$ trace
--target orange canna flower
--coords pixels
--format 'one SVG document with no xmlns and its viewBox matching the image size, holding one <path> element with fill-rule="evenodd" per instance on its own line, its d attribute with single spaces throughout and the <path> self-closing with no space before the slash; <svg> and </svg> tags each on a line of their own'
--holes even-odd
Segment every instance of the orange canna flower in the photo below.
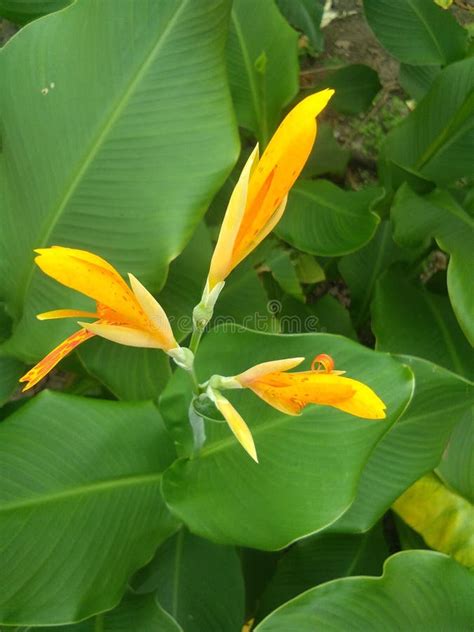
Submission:
<svg viewBox="0 0 474 632">
<path fill-rule="evenodd" d="M 261 157 L 257 145 L 249 158 L 231 195 L 212 260 L 205 292 L 205 296 L 226 279 L 229 274 L 273 229 L 281 218 L 286 205 L 287 195 L 305 165 L 316 138 L 317 128 L 315 117 L 325 108 L 334 91 L 330 89 L 326 89 L 305 98 L 292 109 L 279 126 Z"/>
<path fill-rule="evenodd" d="M 184 361 L 183 355 L 185 350 L 180 348 L 174 337 L 169 321 L 164 311 L 154 298 L 134 276 L 129 274 L 131 289 L 115 269 L 106 261 L 100 257 L 86 251 L 62 247 L 54 246 L 49 248 L 35 250 L 40 255 L 34 260 L 42 271 L 59 282 L 95 300 L 96 304 L 96 311 L 92 312 L 68 309 L 60 309 L 38 314 L 37 319 L 42 320 L 76 317 L 98 319 L 92 323 L 78 322 L 83 327 L 66 339 L 21 378 L 19 382 L 26 382 L 25 391 L 37 384 L 57 363 L 81 343 L 96 335 L 124 345 L 162 349 L 174 358 L 179 363 Z"/>
<path fill-rule="evenodd" d="M 323 353 L 315 358 L 310 371 L 287 373 L 304 361 L 303 357 L 278 360 L 259 364 L 240 374 L 229 378 L 214 376 L 209 383 L 208 394 L 227 421 L 232 430 L 246 451 L 257 461 L 255 447 L 250 431 L 242 418 L 229 401 L 222 396 L 216 397 L 215 393 L 218 389 L 248 388 L 269 405 L 288 415 L 299 415 L 307 404 L 315 404 L 331 406 L 352 415 L 368 419 L 382 419 L 386 417 L 385 404 L 370 387 L 354 379 L 343 377 L 343 372 L 334 370 L 334 363 L 331 357 Z"/>
</svg>

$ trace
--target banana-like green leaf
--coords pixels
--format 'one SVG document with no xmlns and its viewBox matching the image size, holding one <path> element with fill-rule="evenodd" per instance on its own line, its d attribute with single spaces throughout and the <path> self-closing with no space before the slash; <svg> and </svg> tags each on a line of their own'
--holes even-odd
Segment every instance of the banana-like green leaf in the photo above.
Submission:
<svg viewBox="0 0 474 632">
<path fill-rule="evenodd" d="M 132 582 L 133 588 L 141 593 L 153 593 L 163 608 L 188 632 L 223 632 L 240 632 L 244 619 L 244 586 L 240 561 L 234 549 L 218 545 L 193 535 L 183 528 L 159 548 L 152 562 L 138 573 Z"/>
<path fill-rule="evenodd" d="M 278 236 L 300 250 L 312 254 L 324 256 L 336 256 L 346 254 L 360 248 L 371 239 L 380 220 L 378 216 L 372 209 L 373 204 L 380 196 L 383 190 L 375 188 L 354 192 L 345 191 L 328 181 L 324 180 L 313 181 L 305 180 L 296 184 L 290 193 L 286 211 L 275 232 Z"/>
<path fill-rule="evenodd" d="M 324 37 L 321 28 L 321 20 L 324 12 L 323 5 L 319 2 L 315 2 L 312 0 L 276 0 L 278 8 L 292 26 L 302 32 L 308 39 L 308 46 L 310 53 L 322 52 L 324 48 Z"/>
<path fill-rule="evenodd" d="M 350 290 L 351 302 L 350 309 L 354 322 L 358 326 L 368 319 L 372 297 L 374 292 L 376 281 L 386 268 L 396 261 L 408 261 L 416 256 L 417 250 L 402 249 L 392 239 L 392 227 L 389 221 L 384 220 L 380 224 L 374 237 L 362 248 L 353 253 L 341 258 L 338 264 L 339 271 Z"/>
<path fill-rule="evenodd" d="M 400 183 L 400 174 L 396 173 L 400 167 L 404 168 L 403 178 L 406 179 L 406 172 L 418 175 L 440 184 L 449 184 L 460 178 L 472 175 L 472 156 L 474 152 L 474 118 L 472 114 L 474 106 L 474 58 L 470 57 L 464 60 L 451 64 L 436 76 L 428 92 L 415 110 L 399 125 L 388 134 L 383 149 L 383 159 L 388 162 L 388 166 L 382 163 L 382 175 L 388 184 L 397 189 Z M 409 38 L 399 36 L 399 41 L 407 41 Z"/>
<path fill-rule="evenodd" d="M 422 66 L 406 64 L 400 63 L 399 82 L 402 87 L 411 97 L 417 101 L 419 101 L 423 98 L 430 88 L 434 80 L 441 70 L 441 66 Z"/>
<path fill-rule="evenodd" d="M 336 367 L 347 371 L 348 375 L 369 384 L 387 404 L 388 416 L 386 420 L 372 421 L 357 418 L 326 407 L 308 406 L 300 417 L 288 416 L 265 404 L 252 393 L 245 391 L 225 391 L 252 430 L 260 463 L 253 462 L 238 443 L 225 423 L 206 421 L 206 441 L 197 458 L 179 460 L 166 472 L 163 482 L 164 495 L 173 512 L 186 523 L 193 532 L 218 542 L 239 544 L 268 550 L 280 548 L 292 541 L 320 530 L 335 521 L 352 503 L 361 471 L 375 445 L 406 407 L 413 388 L 411 372 L 400 363 L 383 354 L 378 354 L 342 337 L 324 334 L 282 335 L 263 334 L 236 327 L 220 327 L 212 331 L 203 342 L 197 357 L 197 371 L 200 382 L 214 374 L 233 375 L 258 363 L 273 359 L 306 356 L 305 369 L 317 353 L 326 352 L 335 357 Z M 182 424 L 187 424 L 187 411 L 185 406 L 181 413 Z M 186 386 L 184 380 L 174 393 L 184 392 Z M 175 421 L 179 410 L 173 407 Z"/>
<path fill-rule="evenodd" d="M 318 88 L 333 88 L 335 92 L 334 96 L 331 100 L 331 107 L 344 114 L 351 115 L 361 113 L 368 109 L 381 88 L 381 84 L 377 72 L 369 66 L 361 64 L 352 64 L 341 68 L 331 73 L 330 68 L 327 76 L 321 83 L 318 83 Z"/>
<path fill-rule="evenodd" d="M 394 228 L 394 239 L 403 246 L 414 246 L 430 237 L 435 238 L 440 248 L 450 254 L 447 281 L 450 300 L 460 325 L 473 346 L 474 344 L 474 293 L 472 289 L 472 272 L 474 268 L 474 219 L 447 191 L 437 190 L 422 198 L 414 192 L 405 184 L 397 191 L 391 211 Z"/>
<path fill-rule="evenodd" d="M 37 630 L 37 632 L 135 632 L 184 632 L 182 627 L 164 610 L 158 602 L 155 595 L 130 595 L 126 596 L 117 608 L 104 614 L 100 614 L 93 618 L 74 625 L 33 628 L 27 630 Z"/>
<path fill-rule="evenodd" d="M 467 499 L 474 505 L 474 409 L 469 409 L 462 420 L 456 426 L 450 438 L 449 443 L 441 461 L 437 468 L 436 472 L 441 479 L 452 489 Z"/>
<path fill-rule="evenodd" d="M 227 49 L 227 62 L 231 89 L 239 125 L 253 132 L 264 148 L 280 120 L 282 108 L 294 98 L 298 91 L 298 67 L 297 34 L 287 23 L 276 6 L 274 0 L 234 0 Z"/>
<path fill-rule="evenodd" d="M 371 631 L 398 632 L 405 631 L 422 632 L 471 631 L 474 619 L 474 575 L 448 557 L 438 553 L 421 551 L 407 551 L 392 556 L 386 564 L 381 578 L 358 577 L 339 579 L 317 587 L 292 600 L 271 614 L 255 628 L 255 632 L 287 632 L 292 629 L 301 632 L 313 632 L 320 629 L 329 632 L 366 632 Z"/>
<path fill-rule="evenodd" d="M 0 407 L 8 400 L 10 396 L 19 386 L 18 380 L 25 371 L 23 363 L 13 358 L 5 356 L 0 356 Z"/>
<path fill-rule="evenodd" d="M 467 33 L 451 14 L 436 6 L 433 0 L 398 0 L 394 2 L 390 0 L 364 0 L 364 8 L 366 19 L 377 37 L 385 48 L 399 61 L 411 64 L 422 65 L 446 64 L 464 57 L 467 43 Z"/>
<path fill-rule="evenodd" d="M 357 575 L 377 575 L 382 572 L 383 564 L 389 553 L 381 523 L 372 530 L 362 535 L 334 534 L 318 534 L 295 543 L 278 561 L 275 572 L 262 595 L 258 615 L 259 620 L 291 599 L 311 588 L 334 579 Z"/>
<path fill-rule="evenodd" d="M 459 326 L 447 296 L 432 292 L 422 285 L 408 280 L 402 267 L 392 267 L 379 278 L 372 304 L 372 326 L 376 339 L 376 349 L 397 353 L 403 353 L 427 359 L 470 379 L 474 379 L 474 355 L 471 347 Z"/>
<path fill-rule="evenodd" d="M 77 351 L 80 359 L 89 373 L 104 384 L 117 398 L 127 400 L 157 400 L 161 392 L 164 388 L 171 374 L 170 361 L 168 355 L 157 349 L 134 348 L 113 343 L 107 340 L 96 338 L 79 347 Z"/>
<path fill-rule="evenodd" d="M 450 490 L 433 474 L 429 474 L 418 480 L 395 501 L 393 508 L 398 515 L 422 536 L 428 545 L 432 548 L 450 555 L 460 563 L 468 567 L 474 567 L 474 506 L 468 501 Z"/>
<path fill-rule="evenodd" d="M 172 461 L 174 451 L 156 408 L 150 403 L 131 404 L 90 400 L 46 391 L 21 408 L 0 425 L 1 491 L 0 518 L 2 537 L 0 551 L 1 560 L 0 623 L 12 625 L 43 625 L 73 622 L 113 607 L 120 601 L 130 575 L 150 560 L 157 546 L 175 530 L 176 524 L 164 504 L 160 491 L 161 473 Z"/>
<path fill-rule="evenodd" d="M 366 464 L 360 480 L 356 500 L 347 513 L 331 528 L 336 531 L 349 532 L 365 531 L 375 524 L 397 498 L 412 484 L 424 474 L 434 469 L 440 461 L 446 445 L 455 426 L 471 408 L 474 401 L 474 385 L 461 377 L 429 362 L 401 355 L 400 359 L 411 367 L 415 376 L 415 388 L 413 397 L 406 411 L 376 446 Z"/>
<path fill-rule="evenodd" d="M 18 322 L 8 348 L 26 360 L 36 360 L 72 331 L 73 324 L 65 322 L 36 322 L 35 313 L 55 308 L 82 307 L 82 297 L 44 276 L 34 265 L 32 249 L 53 244 L 89 249 L 111 261 L 121 273 L 132 272 L 154 292 L 163 284 L 169 262 L 180 253 L 216 190 L 222 183 L 236 157 L 237 140 L 234 116 L 225 70 L 224 51 L 230 8 L 230 0 L 120 0 L 120 12 L 115 0 L 82 0 L 59 12 L 44 17 L 19 32 L 1 51 L 2 164 L 0 176 L 6 181 L 2 218 L 0 272 L 9 309 Z"/>
<path fill-rule="evenodd" d="M 0 0 L 0 16 L 8 19 L 17 24 L 24 24 L 43 15 L 59 10 L 71 4 L 73 0 Z"/>
</svg>

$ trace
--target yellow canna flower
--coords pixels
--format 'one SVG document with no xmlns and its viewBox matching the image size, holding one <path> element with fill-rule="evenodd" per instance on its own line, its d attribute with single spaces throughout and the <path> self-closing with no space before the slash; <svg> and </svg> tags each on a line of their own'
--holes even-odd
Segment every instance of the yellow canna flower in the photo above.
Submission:
<svg viewBox="0 0 474 632">
<path fill-rule="evenodd" d="M 226 212 L 212 259 L 205 292 L 210 293 L 218 284 L 222 283 L 233 269 L 270 233 L 281 218 L 285 208 L 288 193 L 305 165 L 316 138 L 317 127 L 315 118 L 326 106 L 334 91 L 330 89 L 326 89 L 305 98 L 292 109 L 279 126 L 261 157 L 257 146 L 250 156 L 232 193 Z"/>
<path fill-rule="evenodd" d="M 96 322 L 90 323 L 78 322 L 83 327 L 66 339 L 21 378 L 19 382 L 26 382 L 24 392 L 36 384 L 63 358 L 81 343 L 96 335 L 124 345 L 162 349 L 174 358 L 176 362 L 182 366 L 186 363 L 186 350 L 179 347 L 175 339 L 168 319 L 163 309 L 149 292 L 133 275 L 129 274 L 131 289 L 111 264 L 100 257 L 86 251 L 62 247 L 54 246 L 49 248 L 35 250 L 40 255 L 34 259 L 42 271 L 64 285 L 84 294 L 96 301 L 96 312 L 86 312 L 81 310 L 61 309 L 38 314 L 37 318 L 41 320 L 76 317 L 87 318 L 97 318 Z"/>
<path fill-rule="evenodd" d="M 234 433 L 246 451 L 257 461 L 254 443 L 248 427 L 230 402 L 221 395 L 215 396 L 219 389 L 248 388 L 269 405 L 288 415 L 299 415 L 307 404 L 315 404 L 331 406 L 355 416 L 370 419 L 382 419 L 386 417 L 385 404 L 370 387 L 354 379 L 343 377 L 343 372 L 334 370 L 334 363 L 331 357 L 325 354 L 319 354 L 314 360 L 310 371 L 287 373 L 304 361 L 303 357 L 285 359 L 259 364 L 240 374 L 232 377 L 215 376 L 209 381 L 208 394 L 225 418 Z"/>
</svg>

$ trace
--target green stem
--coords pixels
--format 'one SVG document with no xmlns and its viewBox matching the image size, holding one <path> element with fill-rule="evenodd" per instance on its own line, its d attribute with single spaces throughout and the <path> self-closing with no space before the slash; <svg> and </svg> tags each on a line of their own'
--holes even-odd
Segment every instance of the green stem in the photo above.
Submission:
<svg viewBox="0 0 474 632">
<path fill-rule="evenodd" d="M 203 329 L 199 328 L 195 328 L 192 334 L 191 340 L 190 343 L 189 348 L 193 353 L 195 356 L 199 346 L 201 338 L 203 334 Z"/>
<path fill-rule="evenodd" d="M 195 372 L 194 367 L 189 372 L 193 385 L 193 390 L 196 395 L 200 395 L 200 389 L 198 380 Z"/>
</svg>

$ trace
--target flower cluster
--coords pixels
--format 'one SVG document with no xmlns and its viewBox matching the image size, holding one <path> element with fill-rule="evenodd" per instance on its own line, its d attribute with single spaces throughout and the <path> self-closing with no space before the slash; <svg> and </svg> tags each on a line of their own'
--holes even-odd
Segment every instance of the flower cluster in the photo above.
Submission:
<svg viewBox="0 0 474 632">
<path fill-rule="evenodd" d="M 248 158 L 230 198 L 212 260 L 202 299 L 193 312 L 194 330 L 191 347 L 195 350 L 205 326 L 212 317 L 214 306 L 229 274 L 274 228 L 285 210 L 288 192 L 301 172 L 314 144 L 317 130 L 316 117 L 324 108 L 333 94 L 333 90 L 323 90 L 304 99 L 292 109 L 278 128 L 261 157 L 257 146 Z M 95 311 L 60 309 L 38 314 L 38 319 L 79 318 L 80 329 L 61 343 L 20 379 L 27 391 L 49 373 L 57 363 L 79 345 L 95 335 L 123 345 L 162 349 L 183 369 L 193 372 L 194 355 L 191 349 L 178 345 L 164 310 L 146 288 L 130 273 L 128 285 L 114 268 L 101 257 L 83 250 L 54 246 L 37 250 L 36 262 L 43 272 L 62 284 L 87 296 L 97 302 Z M 250 430 L 238 412 L 223 394 L 222 390 L 248 388 L 268 404 L 288 415 L 298 415 L 307 404 L 328 405 L 353 415 L 369 419 L 385 418 L 385 405 L 366 384 L 343 376 L 341 371 L 335 371 L 332 359 L 326 353 L 316 357 L 310 371 L 288 372 L 304 361 L 303 357 L 277 360 L 259 364 L 236 376 L 212 376 L 204 385 L 197 385 L 197 391 L 205 394 L 222 414 L 237 439 L 256 462 L 257 454 Z"/>
</svg>

